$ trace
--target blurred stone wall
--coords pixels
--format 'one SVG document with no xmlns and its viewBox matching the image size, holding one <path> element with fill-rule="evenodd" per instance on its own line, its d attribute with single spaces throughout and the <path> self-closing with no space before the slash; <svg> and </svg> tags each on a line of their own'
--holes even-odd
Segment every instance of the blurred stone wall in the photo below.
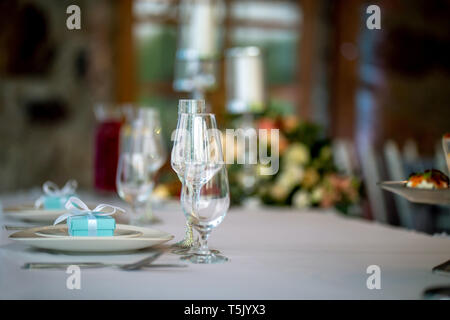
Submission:
<svg viewBox="0 0 450 320">
<path fill-rule="evenodd" d="M 40 0 L 2 0 L 0 4 L 0 192 L 11 191 L 39 186 L 48 179 L 61 185 L 71 178 L 77 179 L 81 187 L 91 187 L 93 178 L 93 147 L 95 123 L 93 105 L 97 102 L 111 100 L 113 75 L 112 48 L 114 41 L 111 30 L 114 18 L 111 1 L 75 1 L 56 0 L 52 1 Z M 81 30 L 68 30 L 66 26 L 67 13 L 66 8 L 72 4 L 78 4 L 81 9 Z"/>
</svg>

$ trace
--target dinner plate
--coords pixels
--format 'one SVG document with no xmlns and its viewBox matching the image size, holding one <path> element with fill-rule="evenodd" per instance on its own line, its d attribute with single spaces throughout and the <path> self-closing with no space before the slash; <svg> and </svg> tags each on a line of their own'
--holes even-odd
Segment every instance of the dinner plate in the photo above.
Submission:
<svg viewBox="0 0 450 320">
<path fill-rule="evenodd" d="M 174 236 L 162 231 L 156 229 L 117 224 L 115 230 L 127 230 L 140 232 L 143 235 L 136 237 L 74 237 L 70 236 L 58 237 L 46 237 L 35 234 L 44 230 L 61 228 L 61 226 L 55 226 L 37 227 L 19 231 L 10 235 L 9 238 L 37 248 L 73 252 L 118 252 L 142 249 L 163 243 L 171 240 Z"/>
<path fill-rule="evenodd" d="M 381 187 L 381 188 L 399 195 L 414 203 L 433 204 L 444 204 L 450 205 L 450 189 L 433 189 L 431 190 L 427 189 L 409 188 L 405 186 L 405 181 L 387 181 L 378 183 Z"/>
<path fill-rule="evenodd" d="M 35 234 L 40 236 L 47 237 L 53 237 L 53 238 L 57 237 L 61 238 L 62 237 L 73 237 L 68 234 L 68 229 L 67 225 L 63 225 L 58 228 L 43 228 L 39 231 L 36 231 Z M 134 230 L 126 229 L 122 228 L 118 229 L 116 227 L 113 237 L 137 237 L 142 236 L 142 232 L 141 232 Z"/>
<path fill-rule="evenodd" d="M 67 210 L 63 209 L 51 210 L 47 209 L 35 208 L 33 204 L 25 204 L 22 205 L 7 207 L 3 209 L 3 213 L 6 217 L 18 220 L 40 223 L 51 223 L 55 220 Z"/>
</svg>

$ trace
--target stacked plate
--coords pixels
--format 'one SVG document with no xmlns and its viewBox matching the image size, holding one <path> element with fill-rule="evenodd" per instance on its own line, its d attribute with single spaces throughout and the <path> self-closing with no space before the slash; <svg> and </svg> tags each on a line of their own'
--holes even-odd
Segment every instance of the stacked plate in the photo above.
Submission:
<svg viewBox="0 0 450 320">
<path fill-rule="evenodd" d="M 142 249 L 163 243 L 173 239 L 173 236 L 165 232 L 154 229 L 127 225 L 117 224 L 114 236 L 103 237 L 69 236 L 66 225 L 47 226 L 31 228 L 14 233 L 8 237 L 11 239 L 41 249 L 76 252 L 118 252 Z"/>
<path fill-rule="evenodd" d="M 62 224 L 54 226 L 45 226 L 35 227 L 16 232 L 10 235 L 10 239 L 38 248 L 62 251 L 81 252 L 115 252 L 137 250 L 149 247 L 163 243 L 173 239 L 173 236 L 165 232 L 154 229 L 121 224 L 116 224 L 116 228 L 114 236 L 108 237 L 88 237 L 84 236 L 80 237 L 72 236 L 68 234 L 67 226 Z M 56 218 L 65 212 L 65 210 L 52 210 L 36 208 L 31 204 L 4 208 L 3 213 L 6 218 L 31 222 L 35 224 L 53 224 Z"/>
</svg>

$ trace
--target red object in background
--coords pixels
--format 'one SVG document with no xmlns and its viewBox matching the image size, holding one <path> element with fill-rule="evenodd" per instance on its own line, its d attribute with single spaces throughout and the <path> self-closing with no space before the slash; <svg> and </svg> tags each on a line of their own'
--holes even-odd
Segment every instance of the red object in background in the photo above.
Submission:
<svg viewBox="0 0 450 320">
<path fill-rule="evenodd" d="M 95 184 L 96 189 L 104 191 L 116 191 L 116 175 L 119 152 L 119 145 L 121 121 L 117 120 L 106 120 L 98 124 L 95 137 L 95 160 L 94 164 Z"/>
</svg>

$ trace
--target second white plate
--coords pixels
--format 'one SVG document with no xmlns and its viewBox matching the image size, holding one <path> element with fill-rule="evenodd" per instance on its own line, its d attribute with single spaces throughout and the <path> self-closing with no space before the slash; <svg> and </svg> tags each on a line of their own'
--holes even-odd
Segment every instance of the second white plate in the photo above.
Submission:
<svg viewBox="0 0 450 320">
<path fill-rule="evenodd" d="M 12 219 L 32 222 L 39 223 L 51 223 L 55 220 L 66 211 L 65 209 L 57 210 L 52 210 L 36 208 L 31 204 L 26 204 L 22 205 L 15 206 L 3 208 L 3 214 L 7 217 Z"/>
</svg>

